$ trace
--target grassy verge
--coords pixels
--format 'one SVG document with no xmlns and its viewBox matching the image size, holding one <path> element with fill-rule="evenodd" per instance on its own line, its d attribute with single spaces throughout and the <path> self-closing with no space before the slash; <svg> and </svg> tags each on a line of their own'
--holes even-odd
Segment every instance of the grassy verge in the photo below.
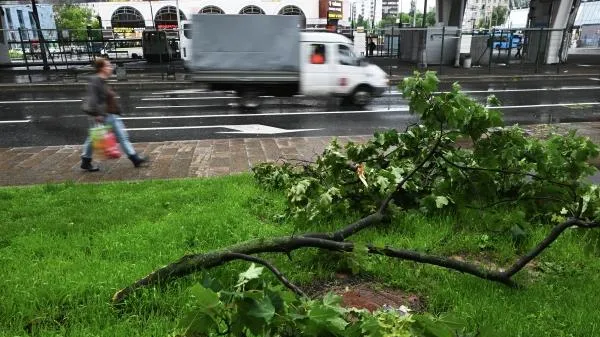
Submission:
<svg viewBox="0 0 600 337">
<path fill-rule="evenodd" d="M 100 336 L 166 336 L 173 330 L 185 307 L 188 286 L 203 277 L 203 272 L 181 280 L 164 289 L 149 289 L 138 294 L 125 308 L 114 310 L 108 302 L 117 289 L 188 252 L 203 252 L 252 238 L 289 234 L 294 230 L 293 224 L 275 222 L 272 217 L 284 209 L 283 195 L 262 191 L 248 174 L 217 179 L 128 182 L 87 185 L 66 184 L 0 189 L 0 335 L 19 336 L 37 332 L 41 335 Z M 473 330 L 482 329 L 494 336 L 592 336 L 600 334 L 600 316 L 595 299 L 600 281 L 600 260 L 594 251 L 585 249 L 594 234 L 571 230 L 559 239 L 536 263 L 516 278 L 525 288 L 516 290 L 443 269 L 376 256 L 340 257 L 334 254 L 306 250 L 294 254 L 293 263 L 283 256 L 267 256 L 293 281 L 306 285 L 317 279 L 328 279 L 351 259 L 359 262 L 359 276 L 368 276 L 382 283 L 419 294 L 424 299 L 428 312 L 454 312 L 466 319 Z M 396 223 L 362 233 L 355 239 L 433 253 L 507 263 L 520 251 L 540 240 L 550 229 L 544 226 L 530 227 L 525 242 L 516 244 L 509 233 L 511 227 L 523 219 L 516 211 L 478 213 L 470 211 L 456 215 L 431 218 L 415 213 L 409 213 Z M 246 263 L 236 262 L 209 272 L 224 283 L 235 283 L 237 273 L 246 268 Z M 330 228 L 347 223 L 348 219 L 340 218 L 332 224 L 314 224 L 312 230 Z"/>
</svg>

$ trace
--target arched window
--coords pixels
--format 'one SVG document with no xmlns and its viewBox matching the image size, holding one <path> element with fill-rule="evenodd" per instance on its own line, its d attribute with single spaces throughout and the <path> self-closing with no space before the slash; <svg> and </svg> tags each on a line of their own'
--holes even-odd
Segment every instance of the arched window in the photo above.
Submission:
<svg viewBox="0 0 600 337">
<path fill-rule="evenodd" d="M 176 12 L 177 10 L 175 6 L 165 6 L 158 10 L 155 16 L 155 22 L 156 28 L 161 29 L 177 29 L 177 19 Z M 180 20 L 187 20 L 185 14 L 180 10 L 179 12 Z"/>
<path fill-rule="evenodd" d="M 203 8 L 199 11 L 199 14 L 225 14 L 225 13 L 220 7 L 210 5 Z"/>
<path fill-rule="evenodd" d="M 264 10 L 257 6 L 251 5 L 245 7 L 240 10 L 239 14 L 260 14 L 264 15 L 265 14 Z"/>
<path fill-rule="evenodd" d="M 289 5 L 284 7 L 279 11 L 278 15 L 292 15 L 305 16 L 303 12 L 299 7 L 293 5 Z"/>
<path fill-rule="evenodd" d="M 111 27 L 138 28 L 145 28 L 145 21 L 141 13 L 136 9 L 132 7 L 127 6 L 123 6 L 116 9 L 113 13 L 111 19 Z"/>
<path fill-rule="evenodd" d="M 298 7 L 293 5 L 287 5 L 282 8 L 278 13 L 278 15 L 292 15 L 299 16 L 300 18 L 299 28 L 304 29 L 306 26 L 306 19 L 305 15 L 302 10 Z"/>
</svg>

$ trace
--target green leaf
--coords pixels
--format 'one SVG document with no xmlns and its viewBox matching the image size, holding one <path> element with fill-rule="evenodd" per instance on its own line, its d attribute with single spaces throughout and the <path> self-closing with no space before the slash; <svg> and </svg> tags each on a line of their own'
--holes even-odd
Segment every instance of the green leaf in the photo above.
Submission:
<svg viewBox="0 0 600 337">
<path fill-rule="evenodd" d="M 441 322 L 436 321 L 428 315 L 419 315 L 413 317 L 415 323 L 413 328 L 421 332 L 422 336 L 435 337 L 454 337 L 455 335 L 452 330 Z"/>
<path fill-rule="evenodd" d="M 205 313 L 199 312 L 194 312 L 187 315 L 178 325 L 180 328 L 184 329 L 184 336 L 197 336 L 208 335 L 213 329 L 217 328 L 217 323 L 211 315 Z"/>
<path fill-rule="evenodd" d="M 342 301 L 342 297 L 332 292 L 328 292 L 323 298 L 323 304 L 326 306 L 334 307 L 338 307 L 341 305 Z"/>
<path fill-rule="evenodd" d="M 443 208 L 443 207 L 448 205 L 449 201 L 448 198 L 447 198 L 443 196 L 437 196 L 435 199 L 436 207 L 439 208 Z"/>
<path fill-rule="evenodd" d="M 337 329 L 341 326 L 341 322 L 337 319 L 340 318 L 340 313 L 334 308 L 326 306 L 315 306 L 309 311 L 308 316 L 310 320 L 321 325 L 333 327 Z M 344 327 L 348 323 L 344 322 Z M 343 328 L 339 329 L 343 331 Z"/>
<path fill-rule="evenodd" d="M 206 288 L 199 284 L 196 284 L 190 288 L 191 295 L 193 296 L 195 300 L 194 303 L 196 307 L 202 311 L 207 312 L 217 307 L 221 304 L 219 297 L 219 295 L 210 289 Z"/>
<path fill-rule="evenodd" d="M 264 268 L 262 267 L 256 267 L 256 266 L 253 262 L 248 269 L 244 272 L 239 274 L 239 278 L 236 287 L 239 287 L 247 283 L 248 281 L 259 278 Z"/>
<path fill-rule="evenodd" d="M 259 300 L 254 300 L 253 304 L 248 311 L 248 315 L 259 318 L 262 318 L 269 323 L 275 314 L 275 308 L 272 303 L 269 297 L 266 296 Z"/>
</svg>

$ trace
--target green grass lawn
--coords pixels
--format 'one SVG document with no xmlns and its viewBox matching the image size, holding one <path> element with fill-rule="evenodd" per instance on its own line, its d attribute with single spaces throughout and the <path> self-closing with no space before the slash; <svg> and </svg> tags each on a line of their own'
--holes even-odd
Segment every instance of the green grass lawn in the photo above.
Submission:
<svg viewBox="0 0 600 337">
<path fill-rule="evenodd" d="M 115 310 L 110 304 L 111 295 L 120 288 L 187 253 L 208 251 L 244 240 L 293 233 L 294 224 L 274 221 L 274 216 L 284 210 L 284 196 L 276 192 L 266 192 L 256 185 L 250 174 L 220 178 L 185 180 L 49 185 L 0 189 L 0 336 L 26 336 L 28 329 L 39 336 L 166 336 L 173 331 L 186 306 L 189 286 L 203 277 L 204 272 L 185 278 L 160 289 L 154 288 L 139 292 L 122 308 Z M 594 250 L 586 249 L 596 234 L 590 231 L 568 230 L 531 266 L 515 278 L 524 288 L 514 289 L 444 269 L 377 256 L 355 256 L 360 263 L 359 275 L 421 296 L 428 311 L 433 313 L 452 312 L 465 319 L 473 331 L 481 328 L 492 336 L 600 336 L 600 314 L 598 298 L 600 281 L 600 257 Z M 468 211 L 455 215 L 429 217 L 413 212 L 404 214 L 396 223 L 368 230 L 356 236 L 355 240 L 439 254 L 472 258 L 504 265 L 513 260 L 517 252 L 533 245 L 547 234 L 551 227 L 539 225 L 527 227 L 529 236 L 523 245 L 516 248 L 510 236 L 503 231 L 524 220 L 517 211 L 483 212 Z M 274 263 L 294 282 L 307 287 L 312 280 L 328 279 L 349 260 L 334 254 L 307 249 L 293 253 L 293 261 L 275 254 L 264 256 Z M 235 262 L 204 273 L 218 278 L 225 284 L 234 284 L 238 274 L 249 266 L 244 262 Z M 346 215 L 331 223 L 310 225 L 310 231 L 336 228 L 353 219 L 352 215 Z"/>
</svg>

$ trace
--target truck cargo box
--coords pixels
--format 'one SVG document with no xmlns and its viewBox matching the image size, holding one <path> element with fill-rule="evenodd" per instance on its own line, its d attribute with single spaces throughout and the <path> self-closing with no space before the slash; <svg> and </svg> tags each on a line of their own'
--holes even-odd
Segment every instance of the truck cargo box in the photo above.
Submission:
<svg viewBox="0 0 600 337">
<path fill-rule="evenodd" d="M 233 75 L 238 72 L 248 75 L 255 72 L 263 76 L 267 73 L 298 73 L 300 69 L 300 32 L 298 28 L 299 17 L 279 15 L 212 15 L 198 14 L 193 16 L 192 23 L 192 55 L 189 65 L 191 71 L 197 73 L 210 73 L 214 75 L 219 73 Z"/>
</svg>

